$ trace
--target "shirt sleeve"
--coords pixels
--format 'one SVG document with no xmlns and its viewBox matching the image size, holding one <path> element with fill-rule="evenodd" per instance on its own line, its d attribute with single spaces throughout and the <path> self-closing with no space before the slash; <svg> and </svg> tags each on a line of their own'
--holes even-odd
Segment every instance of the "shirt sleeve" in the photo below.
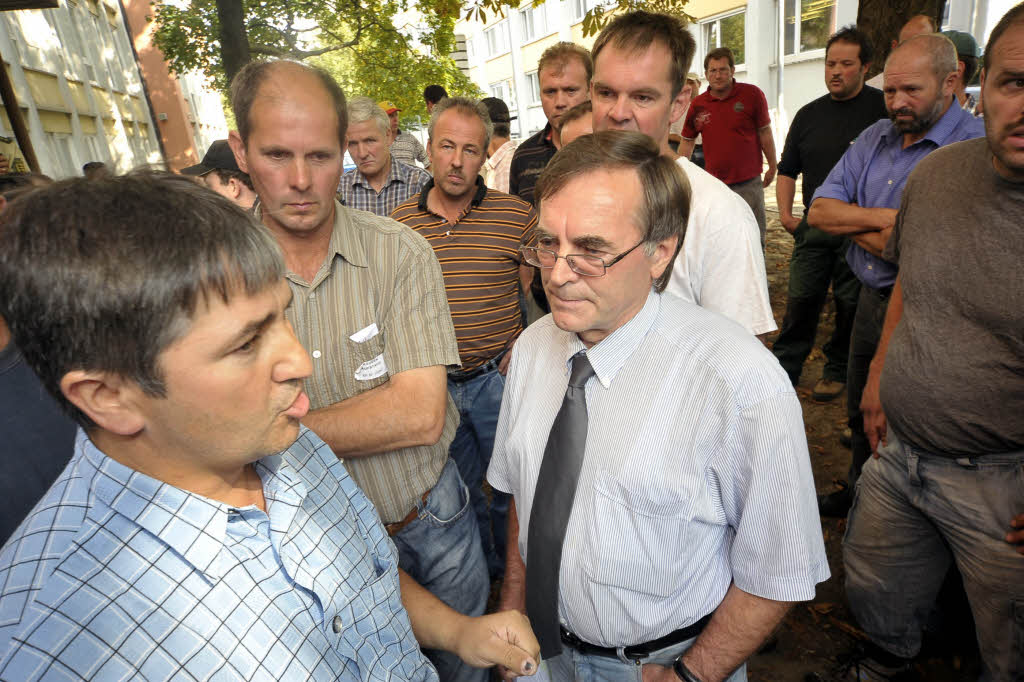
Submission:
<svg viewBox="0 0 1024 682">
<path fill-rule="evenodd" d="M 686 115 L 684 125 L 681 134 L 682 137 L 688 140 L 692 140 L 696 138 L 697 132 L 694 125 L 695 115 L 696 115 L 694 103 L 692 101 L 691 104 L 688 108 Z"/>
<path fill-rule="evenodd" d="M 802 162 L 800 153 L 799 142 L 802 132 L 801 128 L 803 119 L 801 110 L 795 116 L 786 137 L 780 162 L 778 166 L 778 174 L 796 179 L 802 171 Z"/>
<path fill-rule="evenodd" d="M 425 167 L 429 167 L 429 159 L 423 146 L 418 139 L 414 137 L 413 140 L 414 141 L 415 157 Z"/>
<path fill-rule="evenodd" d="M 815 192 L 810 203 L 819 198 L 832 198 L 848 203 L 856 202 L 857 197 L 857 181 L 861 176 L 867 162 L 868 148 L 871 143 L 865 140 L 866 136 L 862 133 L 843 155 L 830 172 L 824 181 Z"/>
<path fill-rule="evenodd" d="M 769 125 L 771 122 L 766 99 L 764 93 L 761 89 L 754 86 L 755 91 L 755 97 L 757 98 L 756 117 L 756 127 L 759 129 Z"/>
<path fill-rule="evenodd" d="M 392 375 L 407 370 L 436 365 L 459 366 L 459 355 L 440 264 L 428 242 L 410 229 L 403 238 L 407 253 L 400 259 L 390 296 L 381 303 L 385 342 L 384 359 Z"/>
<path fill-rule="evenodd" d="M 745 592 L 776 601 L 802 601 L 814 598 L 816 584 L 827 579 L 830 574 L 824 546 L 800 403 L 793 391 L 780 391 L 740 410 L 736 415 L 723 456 L 711 465 L 719 486 L 723 508 L 729 525 L 736 530 L 729 556 L 734 583 Z M 751 377 L 752 381 L 763 381 L 766 377 Z"/>
</svg>

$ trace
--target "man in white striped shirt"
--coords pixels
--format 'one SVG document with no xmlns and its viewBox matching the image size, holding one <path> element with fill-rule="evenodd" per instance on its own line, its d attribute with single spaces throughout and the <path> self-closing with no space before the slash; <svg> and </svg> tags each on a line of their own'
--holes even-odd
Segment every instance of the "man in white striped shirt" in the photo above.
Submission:
<svg viewBox="0 0 1024 682">
<path fill-rule="evenodd" d="M 535 510 L 534 497 L 548 436 L 566 389 L 570 358 L 583 351 L 595 373 L 585 384 L 588 425 L 583 460 L 561 553 L 557 605 L 562 647 L 542 665 L 552 680 L 597 679 L 700 680 L 746 680 L 744 663 L 782 619 L 792 602 L 813 598 L 816 584 L 829 577 L 800 407 L 789 380 L 769 351 L 734 321 L 662 293 L 685 230 L 691 190 L 684 174 L 646 134 L 609 130 L 580 138 L 560 150 L 536 185 L 540 218 L 534 247 L 524 247 L 525 259 L 540 268 L 553 313 L 527 328 L 513 350 L 488 479 L 494 488 L 513 494 L 502 608 L 525 608 L 530 518 L 533 513 L 550 515 L 554 500 Z"/>
</svg>

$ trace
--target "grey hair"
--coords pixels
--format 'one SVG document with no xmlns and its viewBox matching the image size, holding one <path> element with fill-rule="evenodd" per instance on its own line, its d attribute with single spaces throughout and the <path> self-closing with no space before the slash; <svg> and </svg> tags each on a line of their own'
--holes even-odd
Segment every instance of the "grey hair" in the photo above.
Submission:
<svg viewBox="0 0 1024 682">
<path fill-rule="evenodd" d="M 148 396 L 165 397 L 166 387 L 158 356 L 186 332 L 200 302 L 216 297 L 225 302 L 242 291 L 251 296 L 282 280 L 284 261 L 273 235 L 247 212 L 185 176 L 146 171 L 101 180 L 71 179 L 30 192 L 13 201 L 0 217 L 0 314 L 7 321 L 18 348 L 51 394 L 85 428 L 93 427 L 92 421 L 64 397 L 59 384 L 64 375 L 76 369 L 106 372 L 134 381 Z"/>
<path fill-rule="evenodd" d="M 450 109 L 456 109 L 461 113 L 479 118 L 484 128 L 485 136 L 483 147 L 486 150 L 494 133 L 494 126 L 487 108 L 482 102 L 469 98 L 456 96 L 444 98 L 435 105 L 428 126 L 428 139 L 432 140 L 436 124 L 442 114 Z"/>
<path fill-rule="evenodd" d="M 643 232 L 644 252 L 650 257 L 660 242 L 673 237 L 677 238 L 676 251 L 664 272 L 652 283 L 656 291 L 663 292 L 672 274 L 673 263 L 683 243 L 690 209 L 691 189 L 686 175 L 672 159 L 662 154 L 658 145 L 648 135 L 631 131 L 610 130 L 582 136 L 560 149 L 541 173 L 536 185 L 535 196 L 538 205 L 561 190 L 573 179 L 600 170 L 631 169 L 637 173 L 643 193 L 635 220 L 638 228 Z"/>
<path fill-rule="evenodd" d="M 390 133 L 391 127 L 389 117 L 380 107 L 375 101 L 368 97 L 358 96 L 349 100 L 348 107 L 349 125 L 371 121 L 376 122 L 379 129 L 386 136 Z"/>
</svg>

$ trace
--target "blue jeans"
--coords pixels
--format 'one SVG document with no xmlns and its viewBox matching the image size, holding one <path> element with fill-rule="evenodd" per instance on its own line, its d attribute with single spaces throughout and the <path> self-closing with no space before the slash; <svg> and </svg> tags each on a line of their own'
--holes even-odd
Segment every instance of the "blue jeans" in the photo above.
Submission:
<svg viewBox="0 0 1024 682">
<path fill-rule="evenodd" d="M 615 658 L 593 655 L 585 655 L 563 645 L 563 652 L 557 656 L 542 662 L 535 680 L 540 681 L 546 679 L 552 682 L 626 682 L 631 681 L 642 682 L 642 666 L 632 662 L 624 662 Z M 642 661 L 642 663 L 653 663 L 665 666 L 671 666 L 674 660 L 693 645 L 697 637 L 656 651 Z M 747 682 L 745 663 L 727 678 L 725 682 Z"/>
<path fill-rule="evenodd" d="M 393 537 L 399 556 L 399 566 L 424 587 L 453 609 L 466 615 L 477 616 L 484 614 L 490 587 L 485 562 L 480 548 L 476 520 L 470 509 L 468 492 L 460 477 L 455 463 L 449 459 L 425 503 L 419 503 L 418 517 Z M 486 682 L 489 671 L 468 666 L 451 653 L 426 649 L 425 653 L 438 670 L 441 680 Z"/>
<path fill-rule="evenodd" d="M 985 671 L 984 680 L 1024 680 L 1024 558 L 1004 539 L 1011 519 L 1024 510 L 1024 451 L 956 459 L 921 451 L 904 444 L 889 426 L 888 445 L 879 449 L 880 458 L 867 461 L 856 488 L 843 545 L 847 595 L 852 611 L 864 632 L 878 645 L 897 656 L 912 658 L 920 651 L 922 631 L 949 566 L 956 560 L 973 613 Z"/>
<path fill-rule="evenodd" d="M 483 551 L 492 580 L 500 579 L 504 574 L 509 496 L 505 493 L 494 490 L 489 508 L 482 486 L 494 447 L 495 434 L 505 381 L 496 368 L 465 381 L 448 380 L 448 389 L 460 414 L 460 423 L 449 449 L 450 458 L 455 461 L 468 488 L 480 535 Z"/>
</svg>

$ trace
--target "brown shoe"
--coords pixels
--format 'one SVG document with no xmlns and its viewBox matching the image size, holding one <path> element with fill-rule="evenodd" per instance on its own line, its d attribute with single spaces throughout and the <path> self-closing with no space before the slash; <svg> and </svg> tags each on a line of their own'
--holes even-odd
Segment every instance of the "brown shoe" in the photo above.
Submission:
<svg viewBox="0 0 1024 682">
<path fill-rule="evenodd" d="M 811 396 L 813 400 L 825 402 L 830 401 L 842 394 L 845 389 L 846 384 L 842 382 L 833 381 L 822 378 L 814 386 Z"/>
</svg>

